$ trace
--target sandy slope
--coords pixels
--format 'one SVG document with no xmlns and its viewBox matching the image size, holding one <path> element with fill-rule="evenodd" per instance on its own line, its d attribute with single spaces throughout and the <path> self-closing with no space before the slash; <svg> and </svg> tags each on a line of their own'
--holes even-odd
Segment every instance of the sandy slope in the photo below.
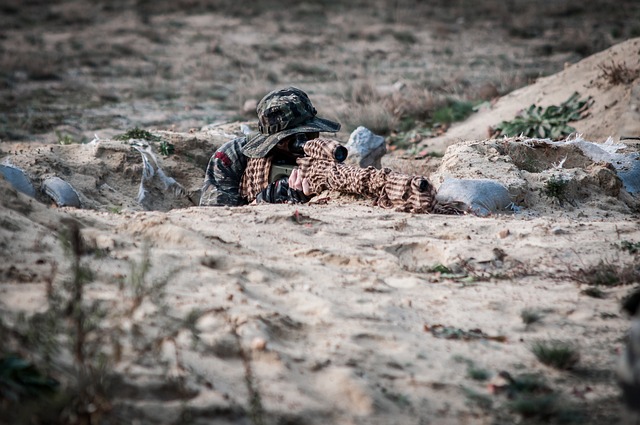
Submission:
<svg viewBox="0 0 640 425">
<path fill-rule="evenodd" d="M 590 109 L 591 118 L 571 124 L 585 139 L 597 142 L 603 142 L 610 136 L 617 142 L 620 138 L 640 137 L 640 84 L 637 79 L 633 84 L 609 85 L 604 82 L 602 66 L 625 63 L 630 69 L 638 69 L 640 65 L 640 38 L 632 39 L 566 67 L 564 71 L 539 79 L 536 83 L 514 91 L 499 99 L 491 106 L 472 116 L 464 122 L 453 126 L 449 131 L 442 136 L 426 141 L 424 145 L 435 151 L 444 151 L 449 144 L 462 140 L 481 140 L 488 137 L 489 129 L 504 120 L 510 120 L 521 110 L 532 104 L 541 106 L 558 105 L 570 97 L 574 92 L 578 92 L 583 99 L 592 96 L 596 101 Z"/>
</svg>

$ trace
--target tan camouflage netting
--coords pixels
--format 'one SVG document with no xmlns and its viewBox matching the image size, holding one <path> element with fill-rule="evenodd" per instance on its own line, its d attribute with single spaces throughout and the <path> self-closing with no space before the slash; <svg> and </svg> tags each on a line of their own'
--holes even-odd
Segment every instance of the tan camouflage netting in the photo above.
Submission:
<svg viewBox="0 0 640 425">
<path fill-rule="evenodd" d="M 269 175 L 272 162 L 272 156 L 261 158 L 249 158 L 240 183 L 240 195 L 250 200 L 254 200 L 259 193 L 269 185 Z"/>
<path fill-rule="evenodd" d="M 461 210 L 450 204 L 440 204 L 435 201 L 436 190 L 426 177 L 413 176 L 392 171 L 388 168 L 378 169 L 372 167 L 362 168 L 337 162 L 334 158 L 334 151 L 340 144 L 336 141 L 318 138 L 307 142 L 304 147 L 306 156 L 298 159 L 297 163 L 310 185 L 311 192 L 317 194 L 325 190 L 331 190 L 345 193 L 362 195 L 374 199 L 374 203 L 381 207 L 405 212 L 420 213 L 461 214 Z M 251 199 L 267 186 L 271 161 L 268 157 L 267 158 L 249 159 L 241 185 L 241 193 Z"/>
</svg>

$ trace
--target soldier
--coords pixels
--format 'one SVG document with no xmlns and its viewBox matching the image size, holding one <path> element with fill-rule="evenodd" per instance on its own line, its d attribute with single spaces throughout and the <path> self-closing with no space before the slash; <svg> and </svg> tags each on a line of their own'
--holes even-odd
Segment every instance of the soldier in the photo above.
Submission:
<svg viewBox="0 0 640 425">
<path fill-rule="evenodd" d="M 316 116 L 317 112 L 306 93 L 295 87 L 275 90 L 266 95 L 257 105 L 259 132 L 231 140 L 219 148 L 211 157 L 206 171 L 205 180 L 199 206 L 245 205 L 253 201 L 260 202 L 280 203 L 289 202 L 295 203 L 308 201 L 310 192 L 308 182 L 296 167 L 288 178 L 282 178 L 271 183 L 253 197 L 252 192 L 241 187 L 248 161 L 252 158 L 268 158 L 270 162 L 282 160 L 295 163 L 293 156 L 288 150 L 289 141 L 302 138 L 310 141 L 318 137 L 320 132 L 337 132 L 340 128 L 340 124 Z"/>
</svg>

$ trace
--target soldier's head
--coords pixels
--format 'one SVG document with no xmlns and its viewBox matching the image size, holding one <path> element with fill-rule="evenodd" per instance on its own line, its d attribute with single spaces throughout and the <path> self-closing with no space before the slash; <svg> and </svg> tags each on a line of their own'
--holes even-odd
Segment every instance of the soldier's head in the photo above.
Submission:
<svg viewBox="0 0 640 425">
<path fill-rule="evenodd" d="M 275 90 L 266 95 L 257 105 L 258 124 L 259 132 L 249 137 L 243 148 L 243 153 L 247 156 L 253 158 L 265 157 L 279 142 L 296 134 L 304 134 L 312 138 L 317 137 L 320 132 L 337 132 L 340 128 L 340 124 L 329 120 L 317 117 L 317 112 L 306 93 L 296 87 L 290 87 L 283 89 Z"/>
</svg>

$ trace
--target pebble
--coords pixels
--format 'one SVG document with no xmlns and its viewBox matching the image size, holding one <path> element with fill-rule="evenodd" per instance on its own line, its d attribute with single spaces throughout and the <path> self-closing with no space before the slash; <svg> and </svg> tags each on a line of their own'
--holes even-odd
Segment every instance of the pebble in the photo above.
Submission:
<svg viewBox="0 0 640 425">
<path fill-rule="evenodd" d="M 267 341 L 263 338 L 259 337 L 255 337 L 251 342 L 251 346 L 252 350 L 257 351 L 265 351 L 267 346 Z"/>
</svg>

